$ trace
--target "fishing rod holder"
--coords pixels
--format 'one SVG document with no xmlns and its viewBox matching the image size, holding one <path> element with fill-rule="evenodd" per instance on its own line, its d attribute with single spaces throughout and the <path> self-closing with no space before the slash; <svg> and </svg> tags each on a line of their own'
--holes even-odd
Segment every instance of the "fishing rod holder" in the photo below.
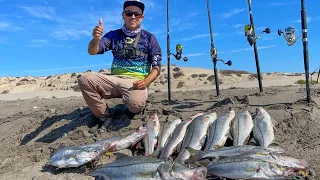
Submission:
<svg viewBox="0 0 320 180">
<path fill-rule="evenodd" d="M 245 25 L 244 30 L 244 34 L 247 38 L 247 40 L 250 46 L 254 45 L 252 44 L 256 42 L 256 40 L 260 38 L 263 33 L 270 34 L 271 31 L 270 28 L 266 28 L 265 30 L 261 31 L 261 34 L 257 36 L 256 37 L 253 30 L 253 26 L 251 24 Z"/>
<path fill-rule="evenodd" d="M 290 27 L 290 26 L 286 28 L 284 33 L 283 31 L 280 30 L 282 29 L 278 29 L 278 34 L 280 37 L 282 33 L 283 34 L 283 38 L 284 37 L 286 41 L 288 46 L 292 46 L 301 36 L 301 35 L 297 37 L 296 36 L 296 31 L 294 27 Z"/>
<path fill-rule="evenodd" d="M 177 44 L 176 47 L 176 54 L 170 53 L 172 55 L 178 60 L 180 60 L 182 55 L 183 46 L 181 44 Z M 187 57 L 183 57 L 184 62 L 187 62 L 188 60 L 188 58 Z"/>
</svg>

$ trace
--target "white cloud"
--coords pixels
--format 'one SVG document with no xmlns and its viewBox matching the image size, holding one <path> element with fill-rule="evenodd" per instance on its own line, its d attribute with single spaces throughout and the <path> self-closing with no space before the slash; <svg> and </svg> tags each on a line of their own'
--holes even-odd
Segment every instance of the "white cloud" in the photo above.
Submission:
<svg viewBox="0 0 320 180">
<path fill-rule="evenodd" d="M 16 31 L 23 30 L 23 28 L 16 26 L 12 26 L 12 24 L 8 22 L 0 22 L 0 31 Z"/>
<path fill-rule="evenodd" d="M 270 6 L 283 6 L 287 4 L 283 2 L 282 2 L 271 2 L 267 4 Z"/>
<path fill-rule="evenodd" d="M 210 37 L 210 34 L 199 34 L 197 35 L 196 35 L 186 38 L 181 39 L 181 41 L 189 41 L 195 39 L 203 38 L 206 37 Z M 219 36 L 221 35 L 217 33 L 213 33 L 214 38 L 215 36 Z"/>
<path fill-rule="evenodd" d="M 6 29 L 10 27 L 10 23 L 6 22 L 0 22 L 0 30 Z"/>
<path fill-rule="evenodd" d="M 210 54 L 208 53 L 189 53 L 191 54 L 186 54 L 182 56 L 191 57 L 202 56 L 203 55 Z"/>
<path fill-rule="evenodd" d="M 48 44 L 48 41 L 43 39 L 33 39 L 35 40 L 30 40 L 30 45 L 27 46 L 29 47 L 42 47 Z"/>
<path fill-rule="evenodd" d="M 306 17 L 307 23 L 311 22 L 311 17 L 307 17 L 307 19 Z M 297 20 L 295 20 L 294 23 L 301 23 L 301 19 Z"/>
<path fill-rule="evenodd" d="M 91 36 L 92 33 L 90 31 L 78 29 L 74 29 L 62 28 L 60 29 L 54 30 L 52 36 L 57 39 L 60 40 L 67 40 L 71 39 L 76 40 L 80 39 L 81 36 Z"/>
<path fill-rule="evenodd" d="M 236 8 L 234 9 L 222 14 L 222 17 L 225 18 L 229 18 L 238 14 L 246 10 L 243 8 Z"/>
<path fill-rule="evenodd" d="M 55 9 L 52 7 L 42 6 L 38 5 L 40 6 L 21 6 L 22 10 L 23 9 L 32 16 L 37 18 L 41 18 L 46 19 L 53 20 L 55 15 Z"/>
<path fill-rule="evenodd" d="M 236 52 L 251 51 L 253 50 L 253 47 L 249 47 L 251 48 L 238 49 L 229 51 L 230 52 L 235 53 Z M 261 46 L 257 48 L 258 50 L 261 49 L 266 49 L 276 47 L 276 45 L 272 45 L 268 46 Z"/>
<path fill-rule="evenodd" d="M 110 9 L 106 10 L 92 11 L 94 7 L 88 9 L 87 12 L 83 12 L 66 16 L 58 15 L 53 7 L 41 6 L 21 6 L 27 13 L 33 17 L 41 19 L 49 20 L 55 23 L 58 23 L 53 25 L 45 23 L 45 24 L 35 27 L 28 24 L 29 28 L 37 32 L 42 31 L 51 34 L 51 36 L 59 40 L 67 40 L 71 39 L 76 40 L 80 39 L 83 36 L 91 36 L 93 27 L 97 25 L 100 18 L 103 20 L 104 32 L 105 33 L 110 30 L 115 28 L 119 28 L 121 23 L 121 11 L 118 11 L 118 9 Z"/>
</svg>

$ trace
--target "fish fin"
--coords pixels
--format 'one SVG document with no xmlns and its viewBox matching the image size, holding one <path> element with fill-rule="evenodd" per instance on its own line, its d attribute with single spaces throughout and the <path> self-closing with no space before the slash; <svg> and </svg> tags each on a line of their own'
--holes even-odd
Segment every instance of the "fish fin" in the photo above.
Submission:
<svg viewBox="0 0 320 180">
<path fill-rule="evenodd" d="M 250 135 L 248 135 L 244 141 L 244 144 L 247 144 L 249 141 Z"/>
<path fill-rule="evenodd" d="M 157 170 L 153 171 L 141 172 L 138 172 L 136 175 L 136 177 L 143 178 L 154 178 L 156 173 L 157 173 Z"/>
<path fill-rule="evenodd" d="M 280 143 L 277 142 L 273 142 L 268 146 L 271 147 L 269 146 L 278 147 L 280 146 Z"/>
<path fill-rule="evenodd" d="M 186 147 L 186 149 L 190 154 L 192 156 L 197 155 L 199 152 L 199 150 L 196 150 L 190 147 Z"/>
<path fill-rule="evenodd" d="M 201 147 L 205 144 L 206 140 L 206 134 L 200 141 Z"/>
<path fill-rule="evenodd" d="M 114 153 L 115 156 L 116 154 L 116 160 L 119 160 L 126 157 L 129 157 L 129 155 L 122 153 Z"/>
<path fill-rule="evenodd" d="M 141 141 L 136 144 L 136 149 L 143 149 L 142 146 L 142 142 Z"/>
<path fill-rule="evenodd" d="M 256 169 L 252 168 L 251 169 L 247 169 L 244 171 L 249 172 L 256 172 L 260 169 Z"/>
<path fill-rule="evenodd" d="M 196 150 L 190 147 L 186 147 L 186 149 L 190 154 L 190 158 L 185 161 L 186 163 L 190 163 L 190 164 L 195 162 L 199 160 L 199 153 L 201 152 L 200 150 Z"/>
<path fill-rule="evenodd" d="M 158 143 L 157 137 L 156 137 L 153 139 L 153 143 L 154 147 L 157 147 Z"/>
<path fill-rule="evenodd" d="M 225 146 L 215 145 L 215 149 L 219 149 L 224 147 Z"/>
<path fill-rule="evenodd" d="M 109 156 L 113 155 L 113 152 L 108 151 L 104 154 L 107 156 Z"/>
<path fill-rule="evenodd" d="M 252 138 L 251 138 L 249 142 L 248 141 L 247 145 L 251 145 L 255 146 L 259 145 L 259 144 L 254 137 Z"/>
<path fill-rule="evenodd" d="M 235 121 L 233 121 L 235 120 L 231 121 L 230 125 L 230 129 L 228 137 L 229 137 L 229 139 L 233 140 L 234 135 L 233 128 L 234 124 L 235 126 Z"/>
<path fill-rule="evenodd" d="M 175 150 L 178 152 L 180 152 L 182 147 L 182 142 L 181 142 L 176 146 Z"/>
<path fill-rule="evenodd" d="M 199 166 L 208 167 L 211 162 L 210 160 L 206 159 L 205 160 L 201 160 L 194 163 Z"/>
</svg>

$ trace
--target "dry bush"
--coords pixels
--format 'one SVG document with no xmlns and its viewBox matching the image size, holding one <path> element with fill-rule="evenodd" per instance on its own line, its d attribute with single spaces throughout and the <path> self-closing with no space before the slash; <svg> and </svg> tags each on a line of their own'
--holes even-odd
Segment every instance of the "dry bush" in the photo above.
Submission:
<svg viewBox="0 0 320 180">
<path fill-rule="evenodd" d="M 184 86 L 185 82 L 179 81 L 179 83 L 178 83 L 176 88 L 182 88 Z"/>
<path fill-rule="evenodd" d="M 173 68 L 174 73 L 175 72 L 178 72 L 182 70 L 180 69 L 182 68 L 177 67 Z"/>
<path fill-rule="evenodd" d="M 77 76 L 77 74 L 76 73 L 72 73 L 71 76 L 71 78 Z"/>
<path fill-rule="evenodd" d="M 185 75 L 182 73 L 184 72 L 178 71 L 180 72 L 173 73 L 173 76 L 175 79 Z"/>
<path fill-rule="evenodd" d="M 252 80 L 255 79 L 258 79 L 258 75 L 256 74 L 252 74 L 248 77 Z M 261 80 L 263 80 L 263 77 L 261 73 Z"/>
<path fill-rule="evenodd" d="M 246 71 L 240 70 L 220 70 L 220 73 L 223 75 L 228 76 L 232 76 L 234 74 L 240 77 L 243 75 L 241 74 L 251 74 L 251 73 Z"/>
<path fill-rule="evenodd" d="M 9 92 L 9 90 L 5 90 L 0 94 L 8 94 Z"/>
<path fill-rule="evenodd" d="M 207 79 L 209 82 L 214 83 L 215 83 L 215 79 L 214 75 L 210 75 Z M 221 78 L 218 78 L 218 81 L 219 85 L 223 84 L 223 82 Z"/>
<path fill-rule="evenodd" d="M 209 75 L 207 74 L 202 73 L 204 74 L 199 74 L 199 77 L 207 77 Z"/>
<path fill-rule="evenodd" d="M 196 74 L 192 74 L 191 76 L 192 78 L 196 78 L 200 75 Z"/>
</svg>

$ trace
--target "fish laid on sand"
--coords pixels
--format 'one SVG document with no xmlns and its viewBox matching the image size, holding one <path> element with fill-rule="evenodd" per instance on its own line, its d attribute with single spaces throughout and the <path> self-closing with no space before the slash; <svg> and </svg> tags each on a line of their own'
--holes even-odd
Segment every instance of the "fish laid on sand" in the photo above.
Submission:
<svg viewBox="0 0 320 180">
<path fill-rule="evenodd" d="M 254 122 L 253 124 L 253 120 L 250 114 L 246 109 L 245 111 L 241 112 L 237 115 L 233 121 L 231 130 L 232 134 L 233 146 L 244 145 L 249 141 L 249 138 L 253 128 Z"/>
<path fill-rule="evenodd" d="M 112 142 L 111 147 L 106 151 L 111 152 L 113 152 L 122 150 L 133 146 L 136 144 L 145 137 L 146 137 L 147 133 L 148 133 L 148 129 L 146 127 L 142 127 L 141 125 L 137 131 L 127 136 L 116 141 Z"/>
<path fill-rule="evenodd" d="M 172 161 L 168 161 L 151 157 L 143 156 L 135 156 L 121 155 L 114 161 L 108 164 L 97 167 L 90 175 L 94 177 L 99 177 L 99 179 L 108 180 L 140 180 L 144 179 L 163 180 L 172 180 L 176 179 L 187 180 L 206 180 L 207 170 L 203 167 L 194 168 L 190 168 L 180 164 L 173 163 Z"/>
<path fill-rule="evenodd" d="M 205 142 L 209 126 L 217 119 L 217 115 L 216 113 L 212 113 L 207 115 L 206 114 L 199 116 L 193 119 L 191 123 L 189 125 L 182 144 L 180 151 L 178 155 L 175 159 L 176 162 L 182 162 L 182 164 L 185 160 L 190 158 L 190 154 L 188 150 L 186 148 L 190 147 L 196 150 L 200 150 L 203 146 Z"/>
<path fill-rule="evenodd" d="M 256 107 L 256 115 L 255 117 L 253 131 L 253 135 L 255 139 L 259 144 L 262 147 L 267 147 L 273 142 L 274 138 L 274 126 L 273 121 L 270 116 L 262 107 L 258 107 L 257 109 Z"/>
<path fill-rule="evenodd" d="M 111 138 L 99 141 L 96 142 L 91 144 L 80 146 L 68 147 L 60 149 L 60 150 L 52 155 L 50 159 L 49 164 L 56 167 L 61 168 L 78 167 L 82 165 L 97 159 L 98 158 L 103 154 L 110 148 L 112 143 L 121 139 L 121 137 L 120 136 L 116 136 Z"/>
<path fill-rule="evenodd" d="M 229 108 L 229 111 L 221 115 L 213 122 L 209 128 L 209 130 L 207 138 L 206 145 L 204 149 L 205 151 L 210 150 L 212 150 L 218 147 L 224 146 L 225 143 L 230 134 L 231 124 L 235 116 L 235 111 L 231 108 Z"/>
<path fill-rule="evenodd" d="M 191 155 L 192 157 L 186 162 L 190 163 L 203 159 L 212 159 L 217 160 L 221 157 L 238 156 L 238 155 L 249 154 L 257 153 L 260 154 L 265 154 L 276 153 L 280 154 L 285 152 L 285 150 L 281 148 L 277 147 L 272 147 L 264 148 L 259 146 L 245 145 L 241 145 L 239 146 L 222 147 L 213 150 L 203 151 L 196 150 L 192 148 L 187 148 Z"/>
<path fill-rule="evenodd" d="M 260 159 L 249 157 L 233 156 L 233 157 L 222 159 L 215 162 L 210 163 L 207 168 L 208 170 L 208 174 L 226 178 L 235 179 L 287 179 L 293 176 L 296 176 L 295 169 L 288 167 L 283 167 L 276 164 L 270 162 L 264 161 Z"/>
<path fill-rule="evenodd" d="M 192 168 L 180 163 L 176 163 L 172 161 L 166 161 L 166 163 L 160 165 L 158 169 L 158 170 L 161 180 L 207 180 L 206 175 L 207 177 L 207 168 L 205 167 L 196 167 Z"/>
<path fill-rule="evenodd" d="M 160 131 L 160 125 L 158 117 L 156 113 L 154 113 L 151 120 L 147 121 L 146 126 L 146 127 L 148 130 L 148 134 L 143 138 L 143 142 L 145 150 L 145 156 L 150 156 L 154 152 L 154 148 L 157 143 L 157 138 Z"/>
<path fill-rule="evenodd" d="M 205 113 L 197 113 L 186 120 L 180 123 L 176 128 L 173 133 L 171 138 L 163 149 L 159 157 L 161 159 L 168 159 L 179 145 L 180 144 L 181 144 L 183 140 L 186 133 L 187 129 L 189 125 L 192 121 L 195 118 L 204 114 Z"/>
<path fill-rule="evenodd" d="M 154 157 L 158 157 L 161 151 L 165 146 L 168 141 L 170 140 L 175 129 L 182 121 L 181 119 L 177 119 L 175 120 L 166 122 L 162 129 L 162 130 L 158 137 L 158 141 L 157 146 L 152 156 Z"/>
<path fill-rule="evenodd" d="M 263 154 L 257 153 L 254 153 L 250 154 L 243 154 L 242 157 L 248 157 L 261 160 L 275 164 L 285 167 L 289 167 L 300 170 L 304 170 L 308 169 L 308 163 L 303 159 L 298 159 L 290 157 L 283 155 L 279 155 L 275 153 Z"/>
</svg>

